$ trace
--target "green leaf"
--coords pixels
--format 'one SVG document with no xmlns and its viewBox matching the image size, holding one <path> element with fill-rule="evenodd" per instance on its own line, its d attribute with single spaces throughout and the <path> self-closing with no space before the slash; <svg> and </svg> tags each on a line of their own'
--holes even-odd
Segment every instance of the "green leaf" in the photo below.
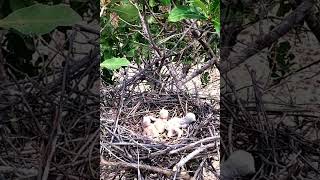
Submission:
<svg viewBox="0 0 320 180">
<path fill-rule="evenodd" d="M 136 50 L 134 49 L 132 49 L 126 53 L 126 57 L 134 57 L 135 53 Z"/>
<path fill-rule="evenodd" d="M 115 70 L 121 68 L 123 66 L 128 66 L 130 64 L 130 60 L 129 62 L 126 58 L 117 58 L 113 57 L 115 58 L 106 59 L 99 65 L 103 68 L 104 68 L 112 70 Z"/>
<path fill-rule="evenodd" d="M 60 4 L 58 5 L 50 6 L 42 4 L 36 4 L 31 6 L 19 9 L 10 14 L 5 18 L 0 20 L 0 27 L 7 28 L 12 28 L 17 30 L 24 34 L 31 35 L 42 35 L 48 33 L 58 26 L 70 26 L 80 21 L 81 21 L 81 17 L 73 10 L 69 7 L 65 5 Z"/>
<path fill-rule="evenodd" d="M 213 20 L 214 27 L 218 35 L 220 36 L 221 26 L 219 21 L 215 21 L 213 18 L 212 22 Z"/>
<path fill-rule="evenodd" d="M 149 0 L 149 6 L 151 7 L 155 7 L 156 5 L 156 4 L 155 0 Z"/>
<path fill-rule="evenodd" d="M 149 16 L 147 19 L 148 24 L 152 24 L 157 22 L 155 18 L 153 16 Z"/>
<path fill-rule="evenodd" d="M 180 7 L 175 7 L 170 13 L 168 19 L 171 22 L 177 22 L 186 19 L 198 19 L 198 20 L 202 19 L 206 19 L 204 15 L 200 14 L 200 12 L 195 11 L 195 9 L 191 7 L 185 6 L 178 6 Z"/>
<path fill-rule="evenodd" d="M 138 11 L 136 7 L 129 3 L 124 3 L 126 4 L 121 4 L 121 5 L 114 8 L 113 11 L 117 13 L 120 17 L 121 18 L 126 21 L 128 22 L 132 22 L 138 19 L 139 15 Z"/>
<path fill-rule="evenodd" d="M 221 18 L 220 17 L 220 0 L 215 0 L 209 4 L 209 9 L 211 10 L 209 10 L 211 15 L 214 16 Z"/>
<path fill-rule="evenodd" d="M 171 0 L 161 0 L 161 3 L 166 6 L 170 5 L 171 4 Z"/>
<path fill-rule="evenodd" d="M 211 17 L 211 19 L 214 25 L 216 32 L 220 35 L 221 26 L 220 23 L 220 0 L 215 0 L 211 3 L 210 4 L 209 13 Z"/>
<path fill-rule="evenodd" d="M 208 16 L 209 10 L 208 5 L 204 3 L 200 0 L 191 0 L 190 2 L 192 5 L 201 9 L 202 13 L 206 15 L 207 16 Z"/>
</svg>

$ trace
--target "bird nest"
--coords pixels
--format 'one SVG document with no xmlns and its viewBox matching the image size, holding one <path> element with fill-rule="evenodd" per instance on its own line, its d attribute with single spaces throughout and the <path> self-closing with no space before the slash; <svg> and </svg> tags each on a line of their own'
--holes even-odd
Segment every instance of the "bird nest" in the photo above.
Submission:
<svg viewBox="0 0 320 180">
<path fill-rule="evenodd" d="M 182 93 L 163 93 L 155 92 L 125 93 L 115 92 L 110 89 L 106 90 L 107 87 L 103 87 L 102 93 L 101 120 L 101 179 L 134 179 L 143 177 L 149 179 L 188 179 L 201 177 L 207 179 L 217 179 L 217 172 L 214 164 L 219 165 L 219 113 L 213 106 L 219 103 L 212 99 L 208 98 L 202 98 Z M 185 129 L 182 138 L 174 137 L 168 138 L 164 133 L 159 140 L 150 139 L 142 135 L 142 121 L 144 116 L 152 114 L 158 114 L 162 107 L 169 110 L 170 116 L 179 116 L 183 115 L 187 112 L 192 112 L 196 114 L 197 120 Z"/>
</svg>

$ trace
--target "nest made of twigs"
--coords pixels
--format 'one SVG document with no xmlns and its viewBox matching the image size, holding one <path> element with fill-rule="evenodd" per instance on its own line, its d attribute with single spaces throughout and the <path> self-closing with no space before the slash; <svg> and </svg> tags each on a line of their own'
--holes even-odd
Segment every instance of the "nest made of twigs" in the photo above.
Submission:
<svg viewBox="0 0 320 180">
<path fill-rule="evenodd" d="M 200 163 L 202 167 L 207 166 L 208 170 L 213 170 L 211 162 L 213 157 L 217 155 L 219 143 L 217 137 L 219 133 L 218 112 L 213 109 L 214 100 L 207 99 L 200 99 L 199 97 L 178 93 L 155 93 L 147 92 L 128 95 L 124 94 L 113 94 L 113 100 L 109 102 L 108 106 L 102 104 L 101 125 L 101 142 L 103 161 L 102 177 L 109 178 L 119 178 L 123 176 L 129 179 L 142 175 L 151 179 L 158 179 L 167 178 L 179 175 L 183 179 L 187 179 L 193 176 L 199 176 L 202 172 L 199 171 Z M 171 116 L 175 115 L 180 116 L 188 112 L 196 113 L 197 121 L 188 127 L 182 138 L 162 138 L 159 142 L 142 136 L 142 129 L 141 124 L 143 116 L 151 114 L 158 114 L 161 108 L 165 108 L 169 110 Z M 187 157 L 190 159 L 182 159 Z"/>
</svg>

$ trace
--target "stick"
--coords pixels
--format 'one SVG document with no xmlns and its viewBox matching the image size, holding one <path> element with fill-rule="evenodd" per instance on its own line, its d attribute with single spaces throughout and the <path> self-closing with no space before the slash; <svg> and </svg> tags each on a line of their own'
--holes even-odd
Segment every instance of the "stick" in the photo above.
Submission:
<svg viewBox="0 0 320 180">
<path fill-rule="evenodd" d="M 168 169 L 161 168 L 147 165 L 141 164 L 130 163 L 124 162 L 113 162 L 107 161 L 102 158 L 101 159 L 101 164 L 107 166 L 112 166 L 119 167 L 119 166 L 127 168 L 131 168 L 138 169 L 138 168 L 149 171 L 153 171 L 154 172 L 163 174 L 167 176 L 172 176 L 174 173 L 175 172 Z M 189 180 L 191 177 L 186 173 L 181 173 L 180 175 L 182 179 Z"/>
</svg>

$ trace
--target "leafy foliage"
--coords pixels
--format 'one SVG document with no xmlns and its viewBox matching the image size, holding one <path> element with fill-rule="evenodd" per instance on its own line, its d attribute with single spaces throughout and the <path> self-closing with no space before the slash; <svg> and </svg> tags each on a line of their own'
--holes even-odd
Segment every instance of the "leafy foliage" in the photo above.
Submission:
<svg viewBox="0 0 320 180">
<path fill-rule="evenodd" d="M 111 59 L 106 59 L 102 64 L 101 62 L 101 67 L 104 68 L 106 68 L 112 70 L 118 69 L 122 67 L 123 66 L 127 66 L 131 63 L 125 58 L 109 58 Z"/>
<path fill-rule="evenodd" d="M 186 19 L 205 19 L 205 16 L 203 15 L 196 9 L 192 7 L 186 6 L 177 6 L 179 7 L 175 7 L 170 13 L 168 20 L 172 22 L 177 22 Z"/>
<path fill-rule="evenodd" d="M 136 52 L 140 47 L 139 43 L 143 42 L 144 43 L 139 33 L 128 34 L 130 25 L 129 23 L 137 23 L 138 17 L 138 11 L 136 7 L 127 1 L 122 1 L 118 3 L 116 2 L 111 2 L 108 6 L 106 14 L 100 18 L 101 26 L 103 29 L 101 36 L 100 46 L 101 50 L 101 68 L 104 68 L 103 72 L 110 75 L 110 70 L 116 70 L 124 66 L 128 66 L 129 62 L 133 60 Z M 104 78 L 109 80 L 112 78 L 104 76 Z"/>
<path fill-rule="evenodd" d="M 69 26 L 74 24 L 80 21 L 81 17 L 74 11 L 69 7 L 61 4 L 52 6 L 41 4 L 34 4 L 34 5 L 19 9 L 15 11 L 9 15 L 5 18 L 0 20 L 0 27 L 8 28 L 12 28 L 17 30 L 25 34 L 30 35 L 34 34 L 39 35 L 45 34 L 49 32 L 58 26 Z"/>
<path fill-rule="evenodd" d="M 139 10 L 142 14 L 143 8 L 143 3 L 131 4 L 132 1 L 125 0 L 123 1 L 109 1 L 101 3 L 101 9 L 105 10 L 100 19 L 102 29 L 100 42 L 101 54 L 101 66 L 103 74 L 102 78 L 108 82 L 112 81 L 114 73 L 118 72 L 121 68 L 126 66 L 129 63 L 127 62 L 120 65 L 114 60 L 125 59 L 138 65 L 142 65 L 147 60 L 152 59 L 155 54 L 142 27 L 142 23 L 139 17 Z M 214 27 L 213 33 L 219 34 L 220 30 L 220 6 L 219 1 L 202 1 L 198 0 L 184 1 L 158 0 L 149 0 L 145 11 L 145 17 L 148 24 L 150 33 L 154 42 L 163 49 L 173 49 L 179 51 L 190 44 L 190 39 L 186 38 L 180 39 L 181 34 L 171 33 L 168 32 L 177 32 L 181 31 L 185 28 L 180 21 L 190 19 L 198 21 L 200 26 L 206 27 L 207 26 Z M 183 59 L 192 59 L 188 65 L 196 64 L 194 58 L 183 56 Z M 213 48 L 218 45 L 212 45 Z"/>
<path fill-rule="evenodd" d="M 200 0 L 190 0 L 188 6 L 178 6 L 173 9 L 170 13 L 168 19 L 169 21 L 173 22 L 177 22 L 186 19 L 208 20 L 209 20 L 213 23 L 218 34 L 220 34 L 220 28 L 221 30 L 220 23 L 220 1 L 216 0 L 212 1 L 204 2 Z"/>
<path fill-rule="evenodd" d="M 96 6 L 86 1 L 71 1 L 68 7 L 61 4 L 62 0 L 56 0 L 52 1 L 46 0 L 41 0 L 37 1 L 31 0 L 6 0 L 4 1 L 0 1 L 2 5 L 0 8 L 0 28 L 6 29 L 8 31 L 4 31 L 4 39 L 2 45 L 2 52 L 8 64 L 21 72 L 26 74 L 31 77 L 35 75 L 39 72 L 39 64 L 47 59 L 47 56 L 40 57 L 37 60 L 32 57 L 36 50 L 35 40 L 40 36 L 47 42 L 51 41 L 52 37 L 50 33 L 54 28 L 58 26 L 57 30 L 65 34 L 68 29 L 71 29 L 70 25 L 77 23 L 81 19 L 81 15 L 88 11 L 95 12 L 93 8 Z M 23 74 L 16 74 L 17 78 L 24 78 Z M 91 21 L 91 18 L 86 17 Z M 34 62 L 30 61 L 34 60 Z"/>
<path fill-rule="evenodd" d="M 171 4 L 171 0 L 161 0 L 161 2 L 162 4 L 167 6 Z"/>
<path fill-rule="evenodd" d="M 128 3 L 124 3 L 120 6 L 117 6 L 113 9 L 111 9 L 119 15 L 119 17 L 128 22 L 132 22 L 138 19 L 138 11 L 132 4 Z"/>
</svg>

